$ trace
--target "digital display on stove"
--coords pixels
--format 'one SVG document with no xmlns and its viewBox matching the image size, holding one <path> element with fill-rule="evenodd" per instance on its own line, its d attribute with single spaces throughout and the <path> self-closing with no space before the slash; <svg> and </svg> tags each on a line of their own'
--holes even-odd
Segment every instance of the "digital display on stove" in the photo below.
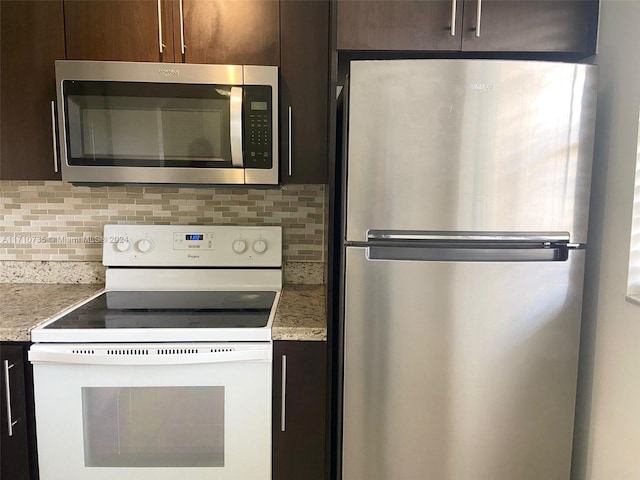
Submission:
<svg viewBox="0 0 640 480">
<path fill-rule="evenodd" d="M 272 291 L 138 291 L 134 292 L 118 291 L 110 291 L 102 294 L 45 327 L 47 329 L 94 329 L 159 328 L 261 328 L 267 325 L 276 294 Z"/>
<path fill-rule="evenodd" d="M 185 236 L 185 240 L 192 241 L 201 241 L 204 239 L 204 235 L 200 234 L 186 234 Z"/>
</svg>

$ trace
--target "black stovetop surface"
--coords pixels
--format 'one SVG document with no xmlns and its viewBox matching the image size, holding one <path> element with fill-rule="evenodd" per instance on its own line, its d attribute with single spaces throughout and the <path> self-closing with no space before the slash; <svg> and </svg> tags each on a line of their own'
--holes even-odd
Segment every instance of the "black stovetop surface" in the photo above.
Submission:
<svg viewBox="0 0 640 480">
<path fill-rule="evenodd" d="M 188 328 L 257 328 L 266 326 L 276 295 L 275 291 L 107 291 L 43 328 L 48 329 L 88 329 L 165 328 L 169 329 Z"/>
</svg>

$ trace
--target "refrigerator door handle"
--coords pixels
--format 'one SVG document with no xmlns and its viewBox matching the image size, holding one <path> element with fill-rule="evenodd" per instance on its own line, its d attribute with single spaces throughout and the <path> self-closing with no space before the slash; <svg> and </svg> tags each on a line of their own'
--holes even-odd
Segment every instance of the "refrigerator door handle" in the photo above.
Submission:
<svg viewBox="0 0 640 480">
<path fill-rule="evenodd" d="M 389 246 L 375 245 L 367 246 L 367 260 L 416 261 L 479 262 L 538 262 L 567 261 L 570 248 L 566 243 L 541 244 L 537 246 L 532 244 L 518 244 L 514 243 L 500 244 L 485 242 L 480 242 L 472 245 L 460 243 L 447 245 L 442 243 L 430 245 L 424 243 L 412 246 L 398 244 Z"/>
<path fill-rule="evenodd" d="M 569 242 L 570 236 L 568 232 L 505 232 L 459 231 L 454 232 L 442 231 L 419 231 L 397 230 L 368 230 L 367 235 L 367 241 L 424 241 L 453 242 L 471 241 L 490 242 L 512 242 L 543 243 Z"/>
</svg>

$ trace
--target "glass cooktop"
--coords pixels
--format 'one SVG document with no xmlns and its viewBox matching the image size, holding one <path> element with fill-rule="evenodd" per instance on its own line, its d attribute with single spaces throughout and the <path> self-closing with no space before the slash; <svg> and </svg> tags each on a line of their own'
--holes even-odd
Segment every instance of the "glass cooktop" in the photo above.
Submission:
<svg viewBox="0 0 640 480">
<path fill-rule="evenodd" d="M 276 294 L 272 291 L 111 291 L 104 293 L 65 315 L 54 322 L 44 327 L 44 329 L 130 329 L 159 328 L 174 329 L 197 328 L 259 328 L 267 325 Z"/>
</svg>

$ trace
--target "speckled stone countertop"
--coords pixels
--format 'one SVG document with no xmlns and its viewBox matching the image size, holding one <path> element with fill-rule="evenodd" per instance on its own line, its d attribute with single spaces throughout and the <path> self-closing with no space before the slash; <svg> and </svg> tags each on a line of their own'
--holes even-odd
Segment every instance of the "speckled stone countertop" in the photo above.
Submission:
<svg viewBox="0 0 640 480">
<path fill-rule="evenodd" d="M 100 284 L 31 284 L 5 283 L 0 285 L 0 341 L 19 341 L 26 342 L 30 341 L 29 331 L 36 326 L 88 297 L 104 287 Z"/>
<path fill-rule="evenodd" d="M 104 287 L 100 284 L 33 284 L 1 283 L 0 288 L 0 341 L 30 342 L 29 333 L 31 329 L 92 295 Z M 283 290 L 272 331 L 273 340 L 306 340 L 321 341 L 326 340 L 325 285 L 286 285 Z"/>
<path fill-rule="evenodd" d="M 327 337 L 326 320 L 326 285 L 285 285 L 281 296 L 272 331 L 272 340 L 300 340 L 325 341 Z"/>
</svg>

